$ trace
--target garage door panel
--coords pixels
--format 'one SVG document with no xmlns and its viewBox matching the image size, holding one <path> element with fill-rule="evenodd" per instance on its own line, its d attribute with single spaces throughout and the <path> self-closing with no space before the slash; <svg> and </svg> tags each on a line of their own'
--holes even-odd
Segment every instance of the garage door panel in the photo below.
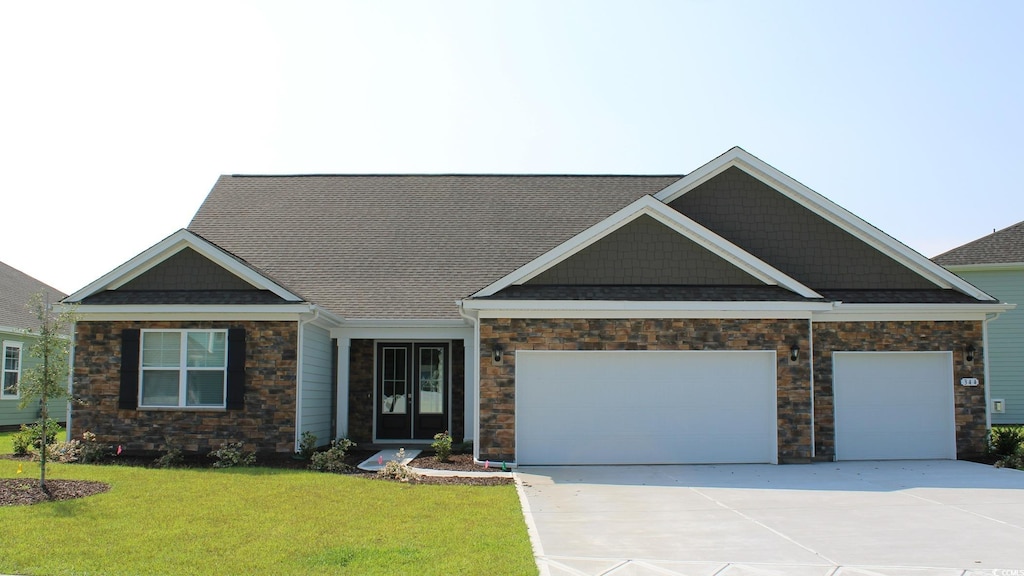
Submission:
<svg viewBox="0 0 1024 576">
<path fill-rule="evenodd" d="M 890 352 L 870 353 L 836 352 L 834 356 L 834 389 L 836 432 L 836 457 L 841 460 L 897 459 L 955 459 L 955 432 L 953 406 L 952 354 L 927 352 L 913 353 Z"/>
<path fill-rule="evenodd" d="M 553 464 L 773 462 L 776 454 L 775 387 L 775 356 L 773 352 L 519 352 L 516 363 L 517 460 L 522 464 Z"/>
</svg>

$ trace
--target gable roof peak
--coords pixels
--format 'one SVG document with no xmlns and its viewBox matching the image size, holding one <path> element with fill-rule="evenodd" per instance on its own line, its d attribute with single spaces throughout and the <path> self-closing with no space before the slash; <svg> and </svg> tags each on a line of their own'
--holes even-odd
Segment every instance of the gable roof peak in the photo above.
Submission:
<svg viewBox="0 0 1024 576">
<path fill-rule="evenodd" d="M 185 249 L 191 249 L 258 289 L 270 291 L 285 300 L 300 303 L 303 299 L 271 279 L 244 261 L 194 232 L 187 229 L 180 229 L 164 239 L 73 294 L 65 298 L 64 302 L 80 302 L 90 296 L 106 290 L 115 290 L 148 271 Z"/>
</svg>

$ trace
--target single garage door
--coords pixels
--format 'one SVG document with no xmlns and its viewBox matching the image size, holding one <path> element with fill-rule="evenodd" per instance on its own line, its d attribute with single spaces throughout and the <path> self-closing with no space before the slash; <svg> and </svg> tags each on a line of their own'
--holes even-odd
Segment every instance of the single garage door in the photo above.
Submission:
<svg viewBox="0 0 1024 576">
<path fill-rule="evenodd" d="M 777 461 L 776 388 L 775 351 L 518 351 L 516 358 L 516 462 L 524 465 L 569 464 L 745 463 L 769 463 Z"/>
<path fill-rule="evenodd" d="M 905 459 L 956 459 L 954 415 L 952 357 L 950 352 L 837 352 L 833 354 L 836 443 L 836 458 L 842 460 Z"/>
</svg>

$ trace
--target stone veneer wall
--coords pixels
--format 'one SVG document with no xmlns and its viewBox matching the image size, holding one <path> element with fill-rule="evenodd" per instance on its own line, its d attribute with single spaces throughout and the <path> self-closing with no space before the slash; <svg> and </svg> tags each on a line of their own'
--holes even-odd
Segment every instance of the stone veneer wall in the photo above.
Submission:
<svg viewBox="0 0 1024 576">
<path fill-rule="evenodd" d="M 373 400 L 375 381 L 374 377 L 375 369 L 374 365 L 375 341 L 371 339 L 352 339 L 350 350 L 348 414 L 349 418 L 349 438 L 359 444 L 371 444 L 373 437 L 373 427 L 374 409 Z M 451 384 L 452 388 L 450 412 L 452 426 L 450 432 L 455 443 L 463 440 L 465 433 L 464 411 L 465 405 L 465 347 L 462 341 L 456 340 L 451 342 Z"/>
<path fill-rule="evenodd" d="M 372 444 L 374 409 L 373 401 L 374 387 L 374 341 L 370 339 L 352 339 L 350 347 L 349 387 L 348 410 L 349 423 L 348 438 L 359 444 Z"/>
<path fill-rule="evenodd" d="M 810 368 L 806 352 L 795 364 L 789 361 L 790 348 L 795 341 L 803 351 L 808 350 L 808 320 L 678 319 L 481 319 L 480 324 L 480 437 L 476 439 L 480 459 L 496 461 L 515 461 L 515 350 L 775 350 L 777 354 L 777 384 L 778 448 L 780 461 L 800 461 L 809 459 L 811 454 L 811 435 Z M 490 357 L 495 345 L 504 347 L 502 363 L 496 366 Z"/>
<path fill-rule="evenodd" d="M 835 456 L 835 435 L 832 352 L 837 351 L 953 351 L 953 380 L 949 385 L 954 387 L 956 441 L 958 458 L 977 456 L 984 452 L 986 444 L 986 413 L 982 325 L 980 321 L 870 321 L 854 322 L 814 323 L 815 441 L 817 458 L 829 460 Z M 957 384 L 962 377 L 977 377 L 982 383 L 976 387 L 964 387 Z M 968 343 L 977 348 L 973 363 L 966 362 L 964 349 Z"/>
<path fill-rule="evenodd" d="M 169 441 L 187 452 L 203 453 L 215 450 L 227 441 L 245 441 L 246 448 L 266 452 L 292 453 L 295 448 L 297 323 L 280 321 L 266 322 L 155 321 L 151 322 L 85 321 L 76 323 L 73 382 L 73 396 L 85 402 L 72 407 L 72 437 L 79 438 L 85 430 L 95 433 L 100 443 L 122 446 L 132 452 L 157 452 Z M 122 330 L 129 329 L 215 329 L 244 328 L 246 332 L 246 354 L 244 410 L 142 409 L 124 410 L 118 409 Z"/>
</svg>

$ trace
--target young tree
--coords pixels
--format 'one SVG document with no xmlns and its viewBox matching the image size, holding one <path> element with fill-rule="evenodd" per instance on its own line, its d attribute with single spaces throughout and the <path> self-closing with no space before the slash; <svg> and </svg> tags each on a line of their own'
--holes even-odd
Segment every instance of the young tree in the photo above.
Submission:
<svg viewBox="0 0 1024 576">
<path fill-rule="evenodd" d="M 38 360 L 38 364 L 24 371 L 19 386 L 21 397 L 19 407 L 24 408 L 37 399 L 40 406 L 40 416 L 41 444 L 40 487 L 44 492 L 48 492 L 45 482 L 46 466 L 46 423 L 49 417 L 47 404 L 50 400 L 71 397 L 68 387 L 69 373 L 70 329 L 74 321 L 74 309 L 65 309 L 59 312 L 55 312 L 47 294 L 38 293 L 32 296 L 28 304 L 39 323 L 38 334 L 30 329 L 29 333 L 36 335 L 36 340 L 28 349 L 29 356 Z"/>
</svg>

